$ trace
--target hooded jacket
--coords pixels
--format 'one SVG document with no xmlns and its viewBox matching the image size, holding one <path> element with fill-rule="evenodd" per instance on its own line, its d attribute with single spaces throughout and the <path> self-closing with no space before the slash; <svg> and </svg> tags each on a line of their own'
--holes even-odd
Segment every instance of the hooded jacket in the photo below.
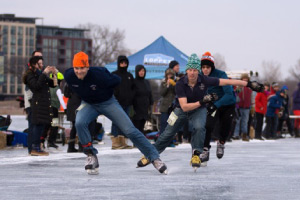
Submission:
<svg viewBox="0 0 300 200">
<path fill-rule="evenodd" d="M 280 91 L 279 91 L 275 93 L 277 94 L 275 95 L 274 95 L 268 99 L 267 111 L 266 116 L 269 117 L 274 117 L 276 113 L 276 109 L 278 109 L 282 106 L 282 102 L 283 98 L 280 95 Z"/>
<path fill-rule="evenodd" d="M 255 112 L 265 115 L 267 111 L 268 96 L 269 92 L 265 91 L 263 92 L 261 92 L 257 93 L 256 97 L 255 98 Z"/>
<path fill-rule="evenodd" d="M 129 65 L 129 61 L 127 57 L 125 56 L 119 56 L 117 61 L 118 69 L 111 73 L 120 77 L 121 78 L 121 82 L 114 90 L 114 94 L 121 106 L 129 106 L 133 104 L 133 100 L 135 93 L 134 79 L 132 74 L 127 71 Z M 121 60 L 122 61 L 126 61 L 127 63 L 127 67 L 120 67 Z"/>
<path fill-rule="evenodd" d="M 218 97 L 218 100 L 215 102 L 214 103 L 217 108 L 219 108 L 223 106 L 234 105 L 236 102 L 236 98 L 232 86 L 210 86 L 212 87 L 208 87 L 208 92 L 209 94 L 214 93 L 216 93 Z M 225 72 L 214 68 L 214 70 L 212 67 L 212 70 L 210 74 L 209 73 L 209 77 L 215 77 L 219 78 L 228 79 L 228 78 Z M 200 73 L 203 75 L 203 72 Z"/>
<path fill-rule="evenodd" d="M 300 83 L 298 83 L 298 88 L 293 94 L 293 110 L 300 110 Z"/>
<path fill-rule="evenodd" d="M 145 79 L 146 74 L 146 70 L 144 66 L 142 65 L 137 65 L 135 69 L 135 77 L 134 81 L 135 85 L 135 94 L 133 102 L 134 114 L 133 119 L 138 120 L 143 120 L 141 119 L 147 120 L 149 119 L 149 115 L 148 111 L 151 105 L 153 105 L 152 91 L 151 88 L 149 81 Z M 141 78 L 138 74 L 140 70 L 141 70 L 144 69 L 145 71 L 145 76 Z"/>
</svg>

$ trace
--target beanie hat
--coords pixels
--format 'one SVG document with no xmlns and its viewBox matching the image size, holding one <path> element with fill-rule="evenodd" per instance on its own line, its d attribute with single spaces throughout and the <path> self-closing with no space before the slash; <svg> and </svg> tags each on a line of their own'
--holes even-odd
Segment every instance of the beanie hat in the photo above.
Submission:
<svg viewBox="0 0 300 200">
<path fill-rule="evenodd" d="M 203 65 L 207 65 L 211 67 L 213 71 L 215 68 L 214 61 L 214 57 L 212 56 L 210 52 L 206 52 L 202 55 L 201 60 L 201 68 Z"/>
<path fill-rule="evenodd" d="M 288 88 L 285 84 L 282 88 L 282 90 L 288 90 Z"/>
<path fill-rule="evenodd" d="M 197 69 L 200 73 L 200 68 L 201 64 L 200 60 L 196 54 L 192 54 L 188 59 L 188 62 L 186 66 L 186 70 L 191 69 Z"/>
<path fill-rule="evenodd" d="M 273 82 L 272 85 L 272 87 L 279 87 L 279 84 L 277 82 Z"/>
<path fill-rule="evenodd" d="M 79 52 L 78 53 L 74 55 L 73 63 L 73 67 L 89 67 L 88 56 L 87 54 L 81 51 Z"/>
<path fill-rule="evenodd" d="M 248 74 L 247 73 L 243 73 L 242 75 L 241 73 L 241 80 L 244 79 L 246 79 L 250 80 L 250 78 Z"/>
<path fill-rule="evenodd" d="M 179 64 L 176 60 L 174 60 L 169 63 L 169 68 L 173 69 L 175 66 Z"/>
</svg>

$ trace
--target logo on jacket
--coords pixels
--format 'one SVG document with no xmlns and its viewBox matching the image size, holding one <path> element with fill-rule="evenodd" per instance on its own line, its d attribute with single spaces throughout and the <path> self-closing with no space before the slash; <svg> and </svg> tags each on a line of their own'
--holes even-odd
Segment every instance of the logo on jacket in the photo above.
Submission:
<svg viewBox="0 0 300 200">
<path fill-rule="evenodd" d="M 202 82 L 199 87 L 201 89 L 199 90 L 204 90 L 205 88 L 205 86 Z"/>
<path fill-rule="evenodd" d="M 93 90 L 96 90 L 96 85 L 92 85 L 89 87 Z"/>
</svg>

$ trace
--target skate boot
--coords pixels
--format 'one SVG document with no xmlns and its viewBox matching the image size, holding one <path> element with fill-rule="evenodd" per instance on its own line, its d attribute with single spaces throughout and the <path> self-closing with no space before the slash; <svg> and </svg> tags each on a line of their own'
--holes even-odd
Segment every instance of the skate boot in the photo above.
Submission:
<svg viewBox="0 0 300 200">
<path fill-rule="evenodd" d="M 190 162 L 190 165 L 194 168 L 194 172 L 198 171 L 197 170 L 201 165 L 201 161 L 199 155 L 200 157 L 200 151 L 196 150 L 194 150 L 193 153 L 192 158 Z"/>
<path fill-rule="evenodd" d="M 208 160 L 209 162 L 209 150 L 206 146 L 203 150 L 204 151 L 200 154 L 199 158 L 200 156 L 201 163 L 201 167 L 206 167 L 207 165 Z"/>
<path fill-rule="evenodd" d="M 148 165 L 149 163 L 150 165 L 150 160 L 148 160 L 144 155 L 138 162 L 137 164 L 137 168 L 142 167 L 144 167 Z"/>
<path fill-rule="evenodd" d="M 168 173 L 167 171 L 167 167 L 159 158 L 153 161 L 152 162 L 153 166 L 161 173 L 167 174 Z"/>
<path fill-rule="evenodd" d="M 40 148 L 40 145 L 33 145 L 32 148 L 30 155 L 33 156 L 49 156 L 49 153 L 45 151 Z"/>
<path fill-rule="evenodd" d="M 57 145 L 53 142 L 49 142 L 48 140 L 47 147 L 48 148 L 52 147 L 53 148 L 58 149 L 58 145 Z"/>
<path fill-rule="evenodd" d="M 100 172 L 98 172 L 99 168 L 99 165 L 98 160 L 96 155 L 90 154 L 89 154 L 86 160 L 85 169 L 89 175 L 96 175 Z"/>
<path fill-rule="evenodd" d="M 225 145 L 221 143 L 218 141 L 217 143 L 217 147 L 216 154 L 217 158 L 221 159 L 223 157 L 224 153 Z"/>
</svg>

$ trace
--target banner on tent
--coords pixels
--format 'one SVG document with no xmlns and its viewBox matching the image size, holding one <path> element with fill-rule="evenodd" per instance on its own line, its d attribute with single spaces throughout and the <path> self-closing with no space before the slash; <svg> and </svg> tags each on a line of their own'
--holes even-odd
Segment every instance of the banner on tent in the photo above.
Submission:
<svg viewBox="0 0 300 200">
<path fill-rule="evenodd" d="M 167 66 L 173 59 L 174 61 L 174 57 L 169 56 L 162 54 L 145 54 L 144 59 L 144 65 L 165 65 Z"/>
</svg>

